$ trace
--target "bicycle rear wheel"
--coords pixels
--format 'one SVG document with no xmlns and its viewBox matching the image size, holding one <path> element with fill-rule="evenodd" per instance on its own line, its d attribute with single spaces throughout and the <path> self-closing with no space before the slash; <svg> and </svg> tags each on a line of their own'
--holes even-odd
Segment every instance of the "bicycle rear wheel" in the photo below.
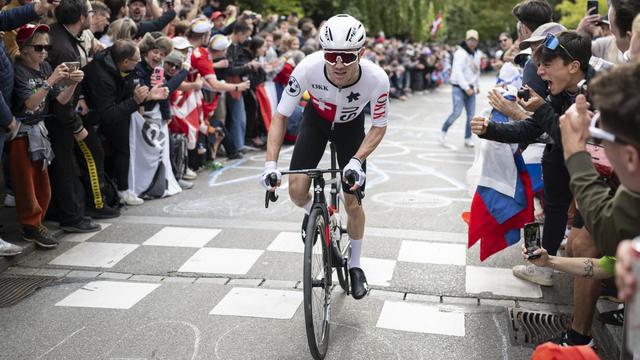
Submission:
<svg viewBox="0 0 640 360">
<path fill-rule="evenodd" d="M 329 321 L 330 317 L 331 295 L 331 259 L 329 249 L 327 245 L 328 227 L 325 221 L 322 208 L 313 208 L 310 214 L 306 233 L 304 259 L 304 276 L 303 280 L 304 296 L 304 306 L 306 330 L 309 347 L 313 358 L 317 360 L 324 359 L 328 348 L 330 326 Z"/>
</svg>

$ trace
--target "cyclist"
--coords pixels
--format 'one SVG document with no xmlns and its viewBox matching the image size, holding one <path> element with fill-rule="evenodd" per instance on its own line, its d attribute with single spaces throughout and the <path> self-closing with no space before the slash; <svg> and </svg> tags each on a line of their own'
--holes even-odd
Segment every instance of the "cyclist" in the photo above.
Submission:
<svg viewBox="0 0 640 360">
<path fill-rule="evenodd" d="M 362 58 L 366 39 L 365 29 L 361 22 L 349 15 L 341 14 L 330 18 L 320 30 L 320 43 L 323 49 L 306 57 L 294 70 L 285 89 L 269 129 L 266 162 L 260 183 L 271 192 L 280 184 L 281 174 L 277 169 L 277 161 L 283 140 L 288 118 L 293 112 L 305 90 L 310 94 L 310 100 L 305 109 L 297 140 L 294 148 L 290 165 L 291 170 L 311 169 L 317 167 L 324 153 L 328 139 L 332 139 L 336 147 L 338 163 L 344 174 L 351 169 L 357 173 L 355 184 L 351 186 L 342 183 L 348 220 L 347 228 L 352 247 L 348 265 L 351 282 L 351 291 L 354 299 L 360 299 L 367 294 L 368 288 L 366 277 L 360 265 L 360 259 L 365 223 L 365 214 L 354 193 L 357 188 L 364 191 L 366 174 L 366 159 L 376 148 L 385 134 L 388 116 L 389 79 L 384 70 L 370 61 Z M 306 212 L 303 222 L 303 237 L 313 199 L 309 191 L 311 180 L 305 175 L 290 175 L 289 192 L 291 200 Z M 371 103 L 372 126 L 366 135 L 364 129 L 364 108 Z M 273 173 L 278 177 L 278 184 L 274 187 L 270 186 L 268 179 Z"/>
</svg>

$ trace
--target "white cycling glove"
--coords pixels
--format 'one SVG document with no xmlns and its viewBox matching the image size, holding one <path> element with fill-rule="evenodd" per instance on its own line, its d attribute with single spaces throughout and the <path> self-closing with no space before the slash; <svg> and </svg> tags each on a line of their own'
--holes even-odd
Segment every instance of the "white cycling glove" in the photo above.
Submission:
<svg viewBox="0 0 640 360">
<path fill-rule="evenodd" d="M 361 164 L 360 160 L 353 156 L 343 170 L 343 179 L 346 179 L 346 175 L 349 170 L 355 171 L 357 176 L 356 177 L 354 185 L 358 185 L 358 187 L 362 187 L 364 185 L 366 178 L 366 174 L 362 168 L 362 164 Z"/>
<path fill-rule="evenodd" d="M 263 172 L 260 178 L 260 183 L 266 190 L 271 191 L 275 189 L 275 186 L 271 186 L 269 179 L 272 174 L 276 175 L 278 183 L 281 181 L 282 176 L 281 172 L 277 168 L 277 161 L 266 161 Z"/>
</svg>

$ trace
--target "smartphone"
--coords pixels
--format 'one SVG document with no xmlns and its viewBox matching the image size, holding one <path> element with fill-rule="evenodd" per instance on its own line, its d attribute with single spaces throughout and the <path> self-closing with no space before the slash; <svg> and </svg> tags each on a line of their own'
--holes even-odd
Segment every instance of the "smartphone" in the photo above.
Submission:
<svg viewBox="0 0 640 360">
<path fill-rule="evenodd" d="M 65 64 L 68 68 L 70 73 L 71 72 L 78 70 L 80 67 L 80 62 L 63 62 L 63 64 Z"/>
<path fill-rule="evenodd" d="M 599 4 L 598 0 L 588 0 L 587 3 L 587 12 L 590 14 L 599 14 Z M 593 11 L 589 11 L 594 8 L 596 9 Z"/>
<path fill-rule="evenodd" d="M 541 238 L 540 223 L 533 222 L 524 225 L 524 237 L 525 245 L 529 259 L 535 259 L 540 257 L 540 255 L 533 255 L 533 252 L 541 247 Z"/>
<path fill-rule="evenodd" d="M 153 84 L 160 84 L 164 83 L 164 68 L 161 66 L 156 66 L 153 71 L 153 74 L 151 79 Z"/>
</svg>

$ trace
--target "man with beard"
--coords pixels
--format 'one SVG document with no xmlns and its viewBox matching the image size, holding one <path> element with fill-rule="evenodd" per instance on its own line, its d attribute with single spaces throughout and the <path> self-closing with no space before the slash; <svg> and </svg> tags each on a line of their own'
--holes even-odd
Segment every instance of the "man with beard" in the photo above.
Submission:
<svg viewBox="0 0 640 360">
<path fill-rule="evenodd" d="M 85 116 L 88 112 L 88 106 L 77 89 L 72 99 L 66 104 L 61 104 L 54 100 L 51 104 L 55 117 L 46 119 L 46 124 L 51 140 L 53 150 L 57 158 L 64 161 L 56 161 L 50 166 L 49 171 L 52 190 L 52 210 L 55 220 L 59 221 L 63 230 L 70 232 L 82 233 L 100 231 L 100 226 L 85 218 L 85 208 L 83 198 L 83 187 L 76 173 L 75 162 L 71 160 L 74 156 L 74 150 L 76 143 L 81 144 L 88 134 L 78 113 Z M 55 10 L 57 22 L 52 25 L 49 32 L 51 49 L 48 55 L 48 60 L 53 69 L 64 62 L 79 63 L 80 68 L 86 65 L 88 53 L 83 46 L 80 36 L 84 30 L 89 28 L 89 15 L 88 2 L 84 0 L 65 0 Z M 92 152 L 88 148 L 85 156 L 93 158 Z M 97 175 L 90 181 L 98 183 Z"/>
<path fill-rule="evenodd" d="M 157 31 L 162 31 L 176 16 L 176 10 L 172 7 L 168 8 L 168 10 L 158 18 L 153 20 L 143 20 L 146 18 L 147 6 L 147 0 L 131 0 L 129 3 L 129 16 L 135 22 L 138 27 L 138 32 L 134 38 L 138 38 L 143 36 L 147 33 Z M 173 2 L 174 6 L 178 2 Z"/>
</svg>

